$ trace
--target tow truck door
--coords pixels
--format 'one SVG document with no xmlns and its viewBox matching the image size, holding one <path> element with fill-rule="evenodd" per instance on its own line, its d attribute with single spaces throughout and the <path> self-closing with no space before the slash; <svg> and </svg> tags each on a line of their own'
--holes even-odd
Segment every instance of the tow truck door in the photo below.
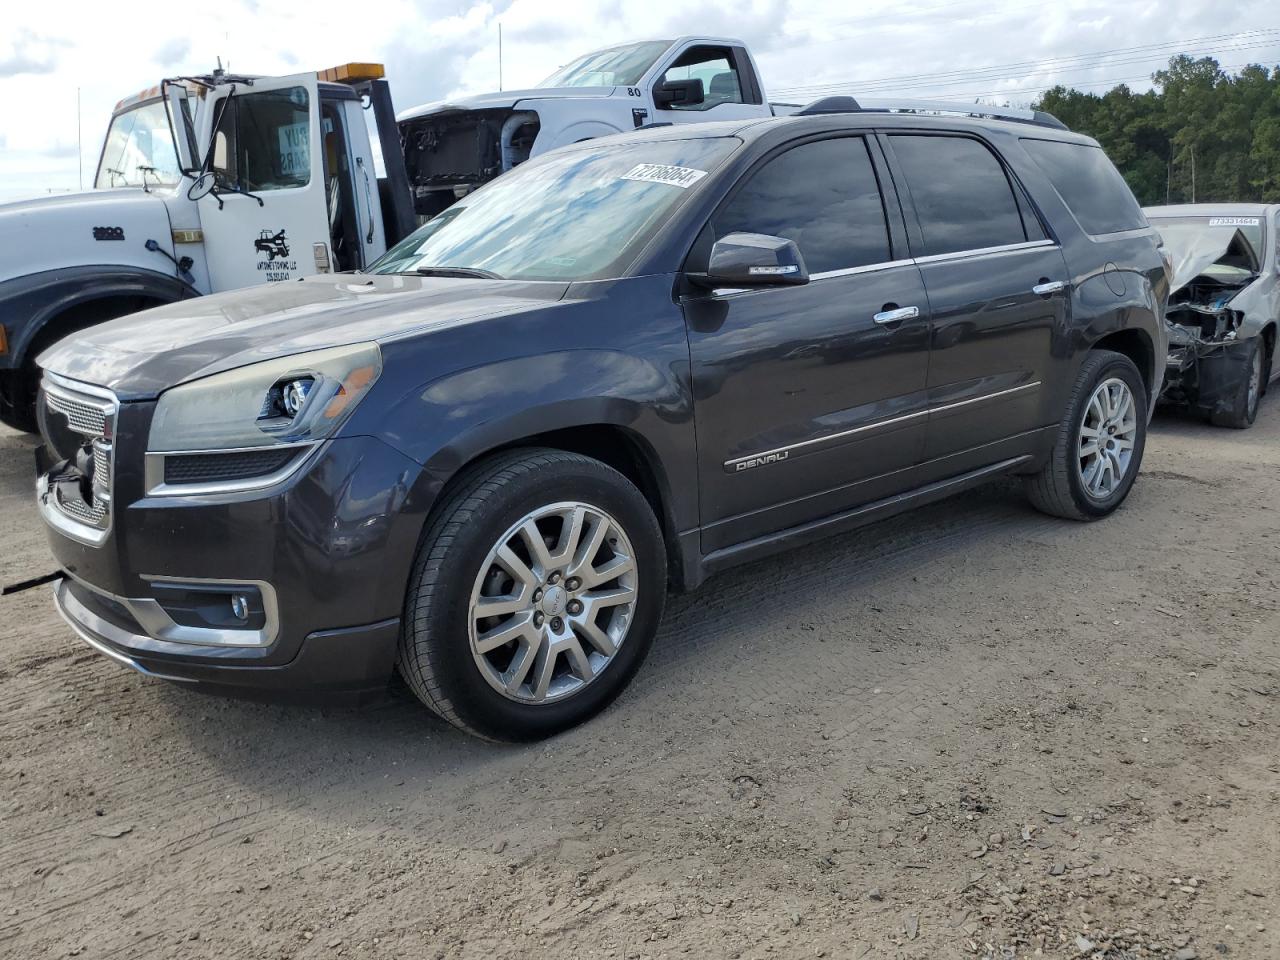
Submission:
<svg viewBox="0 0 1280 960">
<path fill-rule="evenodd" d="M 212 291 L 219 292 L 263 282 L 287 281 L 330 269 L 329 230 L 322 160 L 318 87 L 314 73 L 228 84 L 218 89 L 203 111 L 201 141 L 211 153 L 216 189 L 198 201 Z"/>
</svg>

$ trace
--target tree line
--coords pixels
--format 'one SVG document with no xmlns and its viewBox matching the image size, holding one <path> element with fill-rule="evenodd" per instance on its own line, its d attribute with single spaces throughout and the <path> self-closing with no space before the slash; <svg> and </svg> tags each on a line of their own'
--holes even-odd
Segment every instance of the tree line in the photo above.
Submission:
<svg viewBox="0 0 1280 960">
<path fill-rule="evenodd" d="M 1139 93 L 1122 84 L 1100 95 L 1060 86 L 1048 90 L 1034 106 L 1058 116 L 1070 129 L 1094 136 L 1109 154 L 1142 204 L 1243 201 L 1280 203 L 1280 69 L 1251 64 L 1233 75 L 1223 70 L 1216 58 L 1179 55 L 1152 76 L 1155 90 Z"/>
</svg>

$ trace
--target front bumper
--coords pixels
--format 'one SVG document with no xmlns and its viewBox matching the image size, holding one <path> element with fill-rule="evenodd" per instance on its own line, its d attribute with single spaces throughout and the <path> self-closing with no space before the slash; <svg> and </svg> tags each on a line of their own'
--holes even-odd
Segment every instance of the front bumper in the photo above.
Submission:
<svg viewBox="0 0 1280 960">
<path fill-rule="evenodd" d="M 51 549 L 66 577 L 55 588 L 56 607 L 75 631 L 97 651 L 144 674 L 194 684 L 214 692 L 277 699 L 311 699 L 313 695 L 364 694 L 385 688 L 394 670 L 400 617 L 410 570 L 428 504 L 413 493 L 421 466 L 373 437 L 330 440 L 293 476 L 271 488 L 219 495 L 145 496 L 140 457 L 129 454 L 129 424 L 125 415 L 117 458 L 112 525 L 101 543 L 84 542 L 51 522 L 45 523 Z M 247 592 L 256 600 L 256 619 L 243 629 L 211 619 L 198 605 L 175 603 L 175 591 Z"/>
<path fill-rule="evenodd" d="M 129 621 L 127 601 L 106 595 L 68 577 L 54 584 L 54 602 L 59 613 L 81 639 L 98 652 L 116 662 L 149 677 L 191 685 L 207 692 L 250 698 L 303 700 L 341 698 L 363 699 L 385 690 L 394 666 L 400 626 L 398 618 L 361 627 L 317 632 L 306 636 L 295 658 L 287 663 L 273 666 L 223 662 L 205 663 L 192 656 L 192 652 L 174 648 L 164 652 L 163 643 L 147 633 L 136 620 Z"/>
</svg>

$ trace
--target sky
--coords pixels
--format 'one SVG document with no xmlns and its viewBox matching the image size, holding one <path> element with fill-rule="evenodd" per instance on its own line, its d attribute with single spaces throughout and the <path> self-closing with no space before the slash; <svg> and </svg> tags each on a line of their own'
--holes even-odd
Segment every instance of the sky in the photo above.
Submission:
<svg viewBox="0 0 1280 960">
<path fill-rule="evenodd" d="M 744 39 L 755 55 L 770 100 L 803 103 L 829 93 L 1028 104 L 1042 90 L 1059 82 L 1100 92 L 1121 81 L 1145 90 L 1151 73 L 1177 52 L 1216 56 L 1228 69 L 1249 63 L 1280 64 L 1280 5 L 1271 0 L 1240 0 L 1227 4 L 1201 0 L 1034 0 L 927 0 L 906 4 L 880 0 L 740 0 L 732 4 L 690 0 L 666 5 L 600 0 L 365 0 L 355 5 L 346 0 L 236 0 L 162 8 L 87 0 L 64 0 L 58 3 L 7 5 L 0 43 L 0 200 L 73 190 L 90 184 L 113 104 L 170 76 L 208 72 L 220 57 L 225 66 L 242 73 L 289 74 L 355 61 L 385 63 L 397 111 L 426 101 L 499 89 L 498 24 L 502 29 L 502 87 L 531 87 L 578 54 L 616 43 L 696 34 Z"/>
</svg>

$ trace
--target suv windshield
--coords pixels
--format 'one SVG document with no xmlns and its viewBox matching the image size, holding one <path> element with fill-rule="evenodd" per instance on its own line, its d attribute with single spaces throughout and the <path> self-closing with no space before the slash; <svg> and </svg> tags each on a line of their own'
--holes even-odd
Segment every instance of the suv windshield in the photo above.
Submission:
<svg viewBox="0 0 1280 960">
<path fill-rule="evenodd" d="M 181 176 L 178 159 L 164 102 L 157 99 L 131 108 L 115 115 L 110 124 L 95 181 L 95 188 L 102 189 L 116 187 L 170 185 L 177 183 Z"/>
<path fill-rule="evenodd" d="M 538 87 L 595 86 L 625 86 L 637 84 L 656 59 L 671 45 L 671 41 L 645 41 L 600 50 L 581 57 L 561 68 L 541 83 Z"/>
<path fill-rule="evenodd" d="M 370 267 L 368 272 L 381 274 L 438 271 L 476 271 L 506 279 L 576 281 L 618 276 L 644 244 L 710 170 L 717 168 L 741 142 L 734 137 L 621 143 L 608 146 L 595 142 L 590 148 L 559 151 L 522 165 L 453 205 L 406 238 Z"/>
</svg>

